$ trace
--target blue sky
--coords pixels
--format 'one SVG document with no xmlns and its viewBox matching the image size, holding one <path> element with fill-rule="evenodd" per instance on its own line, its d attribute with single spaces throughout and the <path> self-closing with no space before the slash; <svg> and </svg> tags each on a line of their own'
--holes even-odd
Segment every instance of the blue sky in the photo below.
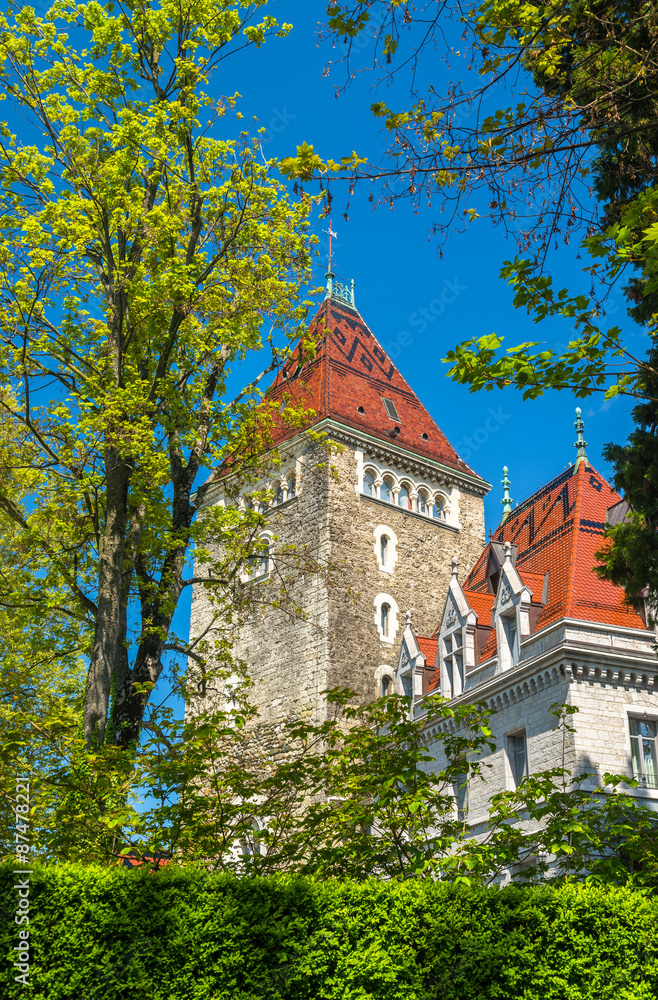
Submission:
<svg viewBox="0 0 658 1000">
<path fill-rule="evenodd" d="M 502 466 L 509 466 L 513 497 L 518 503 L 575 459 L 574 409 L 578 402 L 568 393 L 551 393 L 541 400 L 523 402 L 521 395 L 510 390 L 472 394 L 446 377 L 445 352 L 461 340 L 493 332 L 504 335 L 509 346 L 527 340 L 542 340 L 551 345 L 571 339 L 571 323 L 557 319 L 537 326 L 512 305 L 512 292 L 498 276 L 503 262 L 516 254 L 516 245 L 485 218 L 476 219 L 464 233 L 455 232 L 443 246 L 443 257 L 429 230 L 440 214 L 440 205 L 422 207 L 416 215 L 411 205 L 401 200 L 393 211 L 368 203 L 369 186 L 360 185 L 349 199 L 348 221 L 341 217 L 348 198 L 344 185 L 334 182 L 335 269 L 346 279 L 356 279 L 356 303 L 362 315 L 457 450 L 493 487 L 487 502 L 487 528 L 494 528 L 500 518 Z M 290 156 L 302 141 L 310 142 L 322 156 L 337 158 L 354 150 L 377 161 L 387 142 L 368 107 L 377 98 L 402 107 L 406 96 L 405 83 L 374 93 L 375 75 L 362 72 L 338 98 L 334 90 L 345 82 L 345 65 L 334 64 L 326 76 L 322 71 L 340 55 L 329 43 L 318 43 L 317 26 L 324 12 L 323 4 L 283 0 L 271 6 L 278 19 L 295 25 L 288 39 L 270 41 L 260 50 L 225 62 L 213 82 L 218 93 L 240 92 L 245 122 L 254 114 L 266 129 L 265 156 Z M 582 402 L 590 460 L 604 475 L 610 471 L 601 458 L 601 447 L 608 441 L 624 442 L 630 429 L 630 402 L 618 399 L 607 403 L 598 395 Z M 574 244 L 554 252 L 548 262 L 557 286 L 587 293 L 590 284 Z M 449 68 L 437 53 L 427 52 L 426 64 L 437 93 L 466 71 L 464 61 L 456 57 Z M 613 293 L 609 321 L 620 324 L 641 351 L 643 333 L 626 316 L 622 295 Z M 447 304 L 440 315 L 423 323 L 422 312 L 443 294 Z M 372 44 L 365 44 L 352 63 L 354 70 L 371 60 Z M 484 214 L 486 199 L 483 194 L 470 202 Z M 324 259 L 318 266 L 319 283 L 325 268 Z M 327 226 L 318 221 L 317 232 Z"/>
</svg>

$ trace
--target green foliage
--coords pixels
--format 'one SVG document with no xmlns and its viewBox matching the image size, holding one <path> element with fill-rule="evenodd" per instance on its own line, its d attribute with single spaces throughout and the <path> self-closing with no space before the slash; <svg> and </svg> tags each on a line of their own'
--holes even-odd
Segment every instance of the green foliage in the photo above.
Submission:
<svg viewBox="0 0 658 1000">
<path fill-rule="evenodd" d="M 658 903 L 640 892 L 589 886 L 471 889 L 428 882 L 320 882 L 305 878 L 238 879 L 181 869 L 154 872 L 62 866 L 36 869 L 31 879 L 30 941 L 33 951 L 30 995 L 36 1000 L 69 1000 L 72 995 L 98 1000 L 252 1000 L 434 1000 L 481 1000 L 503 998 L 527 1000 L 652 1000 L 658 989 Z M 14 982 L 11 964 L 5 962 L 0 973 L 2 995 L 9 1000 L 27 995 L 23 986 Z M 3 912 L 12 913 L 15 899 L 11 869 L 0 870 L 0 890 Z M 1 949 L 7 955 L 16 941 L 16 925 L 5 919 L 0 930 Z"/>
<path fill-rule="evenodd" d="M 185 638 L 172 634 L 173 615 L 186 585 L 185 568 L 194 545 L 204 546 L 208 529 L 224 544 L 224 562 L 215 561 L 218 620 L 231 628 L 236 579 L 261 524 L 255 511 L 242 518 L 229 506 L 201 523 L 196 517 L 208 471 L 232 454 L 234 479 L 260 476 L 272 415 L 264 406 L 256 417 L 260 381 L 288 355 L 272 341 L 295 336 L 306 311 L 298 290 L 309 274 L 308 198 L 291 199 L 263 158 L 257 139 L 235 129 L 237 95 L 218 99 L 212 79 L 232 53 L 290 31 L 264 12 L 265 1 L 211 0 L 190 3 L 74 6 L 56 1 L 42 18 L 30 7 L 9 8 L 0 20 L 0 80 L 19 120 L 33 122 L 21 136 L 1 125 L 0 182 L 3 192 L 3 224 L 0 242 L 0 380 L 3 421 L 16 448 L 2 447 L 0 526 L 3 564 L 16 566 L 0 583 L 0 602 L 14 611 L 15 656 L 28 662 L 40 628 L 54 668 L 71 674 L 88 665 L 83 720 L 87 747 L 102 744 L 109 717 L 109 739 L 123 746 L 138 743 L 145 705 L 161 674 L 166 649 L 187 653 Z M 261 374 L 232 399 L 227 380 L 247 355 L 268 352 Z M 293 424 L 301 416 L 288 406 L 283 417 Z"/>
</svg>

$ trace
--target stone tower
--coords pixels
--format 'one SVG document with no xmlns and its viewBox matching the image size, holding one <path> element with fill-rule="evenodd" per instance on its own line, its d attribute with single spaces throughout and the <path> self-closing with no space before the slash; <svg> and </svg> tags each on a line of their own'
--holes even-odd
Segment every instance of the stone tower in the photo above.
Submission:
<svg viewBox="0 0 658 1000">
<path fill-rule="evenodd" d="M 490 487 L 459 456 L 386 354 L 354 306 L 353 291 L 332 284 L 309 330 L 316 348 L 310 360 L 297 353 L 279 373 L 267 396 L 272 400 L 300 400 L 314 415 L 309 423 L 314 435 L 278 427 L 273 438 L 285 460 L 270 484 L 275 498 L 267 513 L 269 551 L 251 571 L 245 587 L 274 587 L 288 546 L 297 545 L 329 570 L 300 575 L 291 586 L 303 614 L 292 619 L 282 608 L 256 614 L 241 627 L 234 653 L 247 662 L 254 685 L 251 696 L 266 724 L 297 716 L 322 720 L 325 710 L 324 689 L 349 686 L 367 702 L 393 688 L 396 651 L 409 612 L 419 633 L 429 634 L 441 616 L 453 558 L 468 572 L 484 546 L 483 498 Z M 192 600 L 192 638 L 203 630 L 209 614 L 203 590 L 199 589 Z M 222 502 L 220 479 L 207 490 L 205 503 Z M 332 446 L 328 452 L 315 436 L 321 433 Z"/>
</svg>

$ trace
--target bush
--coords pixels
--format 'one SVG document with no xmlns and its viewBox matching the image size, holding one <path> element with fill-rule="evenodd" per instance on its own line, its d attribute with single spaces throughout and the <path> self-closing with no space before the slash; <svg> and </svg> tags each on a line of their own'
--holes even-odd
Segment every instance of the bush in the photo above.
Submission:
<svg viewBox="0 0 658 1000">
<path fill-rule="evenodd" d="M 485 1000 L 492 997 L 525 1000 L 651 1000 L 658 995 L 658 902 L 639 891 L 578 885 L 476 889 L 430 882 L 317 882 L 299 877 L 238 879 L 191 869 L 169 868 L 159 872 L 64 865 L 33 870 L 30 893 L 31 975 L 28 989 L 14 981 L 13 961 L 4 964 L 0 977 L 0 995 L 7 1000 L 29 997 L 39 1000 L 315 1000 Z M 11 868 L 0 868 L 1 942 L 4 955 L 12 954 L 17 941 L 15 880 Z"/>
</svg>

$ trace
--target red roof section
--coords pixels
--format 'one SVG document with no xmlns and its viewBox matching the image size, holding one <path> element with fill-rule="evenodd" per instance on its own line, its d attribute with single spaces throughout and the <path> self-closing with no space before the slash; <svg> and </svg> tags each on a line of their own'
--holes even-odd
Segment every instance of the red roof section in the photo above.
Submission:
<svg viewBox="0 0 658 1000">
<path fill-rule="evenodd" d="M 477 613 L 479 625 L 490 625 L 491 621 L 491 614 L 495 595 L 487 593 L 479 593 L 475 591 L 463 589 L 463 592 L 470 609 Z"/>
<path fill-rule="evenodd" d="M 416 636 L 415 637 L 421 652 L 424 656 L 426 661 L 426 665 L 433 666 L 435 662 L 438 646 L 438 641 L 436 638 Z"/>
<path fill-rule="evenodd" d="M 309 327 L 309 338 L 315 342 L 315 356 L 302 358 L 300 345 L 296 348 L 295 355 L 278 374 L 275 381 L 266 394 L 268 399 L 284 399 L 288 396 L 316 412 L 309 424 L 315 424 L 328 417 L 386 441 L 395 443 L 433 460 L 480 478 L 462 461 L 416 395 L 394 365 L 357 311 L 326 298 Z M 281 422 L 273 431 L 273 443 L 277 445 L 299 432 Z M 393 403 L 398 419 L 389 416 L 383 398 Z"/>
<path fill-rule="evenodd" d="M 494 534 L 493 541 L 510 542 L 518 547 L 516 567 L 522 579 L 533 590 L 533 603 L 541 602 L 544 574 L 549 573 L 548 598 L 539 615 L 534 628 L 536 632 L 565 617 L 630 628 L 645 629 L 644 621 L 634 609 L 625 604 L 623 589 L 598 578 L 595 572 L 597 561 L 595 554 L 603 545 L 607 509 L 619 501 L 619 496 L 590 464 L 582 463 L 576 472 L 570 468 L 554 479 L 514 510 Z M 489 549 L 488 544 L 465 582 L 465 588 L 484 594 L 488 589 L 486 571 Z M 489 645 L 496 640 L 490 636 L 480 659 L 490 654 Z"/>
<path fill-rule="evenodd" d="M 544 582 L 545 578 L 543 574 L 535 573 L 519 568 L 519 575 L 524 585 L 528 587 L 532 593 L 532 599 L 533 603 L 541 603 L 544 586 Z"/>
</svg>

